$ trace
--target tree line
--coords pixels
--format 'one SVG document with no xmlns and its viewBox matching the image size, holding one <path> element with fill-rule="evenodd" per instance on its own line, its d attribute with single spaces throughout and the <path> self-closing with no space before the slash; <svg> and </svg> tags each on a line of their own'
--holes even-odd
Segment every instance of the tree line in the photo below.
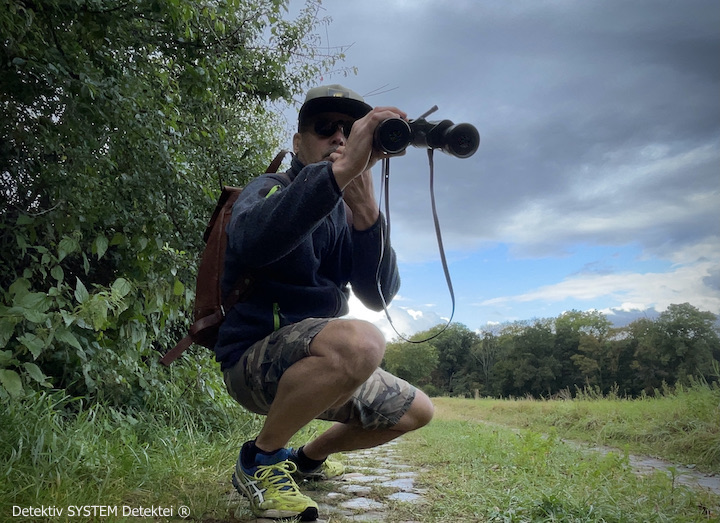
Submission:
<svg viewBox="0 0 720 523">
<path fill-rule="evenodd" d="M 651 394 L 665 386 L 690 383 L 694 379 L 717 380 L 720 357 L 720 340 L 716 314 L 700 310 L 688 303 L 670 305 L 657 319 L 640 318 L 624 327 L 614 327 L 605 315 L 596 311 L 569 311 L 557 317 L 504 324 L 492 330 L 475 332 L 458 323 L 453 323 L 444 330 L 442 324 L 405 340 L 388 343 L 383 368 L 417 385 L 432 395 L 448 395 L 471 396 L 477 394 L 498 397 L 551 397 L 566 391 L 574 392 L 589 387 L 595 392 L 606 394 L 611 393 L 629 397 Z M 430 341 L 416 342 L 434 336 Z"/>
</svg>

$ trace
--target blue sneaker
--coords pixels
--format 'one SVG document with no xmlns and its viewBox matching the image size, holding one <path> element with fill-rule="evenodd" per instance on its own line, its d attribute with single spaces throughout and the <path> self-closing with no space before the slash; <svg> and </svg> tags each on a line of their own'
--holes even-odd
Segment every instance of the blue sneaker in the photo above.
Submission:
<svg viewBox="0 0 720 523">
<path fill-rule="evenodd" d="M 244 467 L 242 461 L 242 450 L 238 458 L 232 480 L 233 484 L 237 491 L 248 498 L 253 514 L 258 517 L 273 518 L 298 518 L 302 521 L 315 521 L 318 516 L 318 505 L 310 498 L 302 494 L 294 480 L 292 474 L 297 471 L 297 465 L 288 459 L 290 453 L 289 449 L 282 449 L 271 455 L 257 454 L 255 465 L 250 468 Z"/>
</svg>

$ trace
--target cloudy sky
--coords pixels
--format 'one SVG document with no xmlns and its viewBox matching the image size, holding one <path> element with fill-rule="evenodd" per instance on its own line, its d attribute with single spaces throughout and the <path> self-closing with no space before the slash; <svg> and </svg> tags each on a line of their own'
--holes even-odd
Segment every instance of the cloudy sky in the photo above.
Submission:
<svg viewBox="0 0 720 523">
<path fill-rule="evenodd" d="M 323 47 L 347 47 L 344 66 L 357 68 L 357 74 L 329 73 L 318 79 L 318 84 L 341 83 L 365 95 L 371 105 L 395 105 L 416 118 L 435 104 L 440 109 L 427 119 L 447 119 L 475 124 L 482 136 L 479 151 L 470 159 L 457 159 L 439 152 L 435 154 L 435 190 L 440 223 L 457 302 L 454 319 L 474 330 L 509 321 L 554 317 L 569 309 L 606 311 L 617 324 L 665 310 L 669 304 L 688 302 L 701 309 L 720 314 L 720 3 L 716 0 L 365 0 L 361 2 L 323 0 L 321 15 L 333 18 L 320 32 Z M 422 149 L 410 148 L 404 157 L 391 160 L 390 188 L 392 240 L 400 261 L 403 285 L 389 312 L 398 331 L 407 335 L 437 324 L 450 315 L 452 307 L 438 253 L 430 206 L 427 155 Z M 352 314 L 377 321 L 393 339 L 383 315 L 370 314 L 354 303 Z M 302 7 L 301 1 L 292 0 L 291 8 Z"/>
</svg>

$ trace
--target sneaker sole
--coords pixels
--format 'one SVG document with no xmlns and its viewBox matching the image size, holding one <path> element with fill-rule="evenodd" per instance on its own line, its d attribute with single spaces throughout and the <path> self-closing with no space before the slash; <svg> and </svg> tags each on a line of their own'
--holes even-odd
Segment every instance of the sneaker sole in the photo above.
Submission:
<svg viewBox="0 0 720 523">
<path fill-rule="evenodd" d="M 310 473 L 310 474 L 297 473 L 293 476 L 297 479 L 309 481 L 341 481 L 344 477 L 345 473 L 332 477 L 328 477 L 321 473 L 314 474 Z"/>
<path fill-rule="evenodd" d="M 250 502 L 251 510 L 255 516 L 273 519 L 291 518 L 295 518 L 300 521 L 316 521 L 318 517 L 318 510 L 314 507 L 309 507 L 299 514 L 294 512 L 278 510 L 254 510 L 252 507 L 252 502 Z M 250 496 L 238 480 L 235 473 L 232 474 L 232 484 L 238 493 L 250 500 Z"/>
</svg>

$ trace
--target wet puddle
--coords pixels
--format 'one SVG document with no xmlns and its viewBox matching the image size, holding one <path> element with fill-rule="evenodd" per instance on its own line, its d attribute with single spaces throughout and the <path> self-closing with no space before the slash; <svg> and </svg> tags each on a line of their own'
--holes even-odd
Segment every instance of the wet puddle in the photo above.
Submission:
<svg viewBox="0 0 720 523">
<path fill-rule="evenodd" d="M 666 473 L 672 480 L 673 476 L 676 483 L 693 488 L 700 488 L 705 489 L 714 493 L 720 496 L 720 475 L 714 474 L 707 474 L 696 470 L 691 466 L 677 465 L 664 460 L 643 456 L 628 455 L 630 465 L 637 474 L 651 474 L 655 472 L 661 472 Z M 562 440 L 566 443 L 591 451 L 598 452 L 604 454 L 614 453 L 619 455 L 623 455 L 623 451 L 614 448 L 606 447 L 584 447 L 579 443 L 566 440 Z"/>
</svg>

